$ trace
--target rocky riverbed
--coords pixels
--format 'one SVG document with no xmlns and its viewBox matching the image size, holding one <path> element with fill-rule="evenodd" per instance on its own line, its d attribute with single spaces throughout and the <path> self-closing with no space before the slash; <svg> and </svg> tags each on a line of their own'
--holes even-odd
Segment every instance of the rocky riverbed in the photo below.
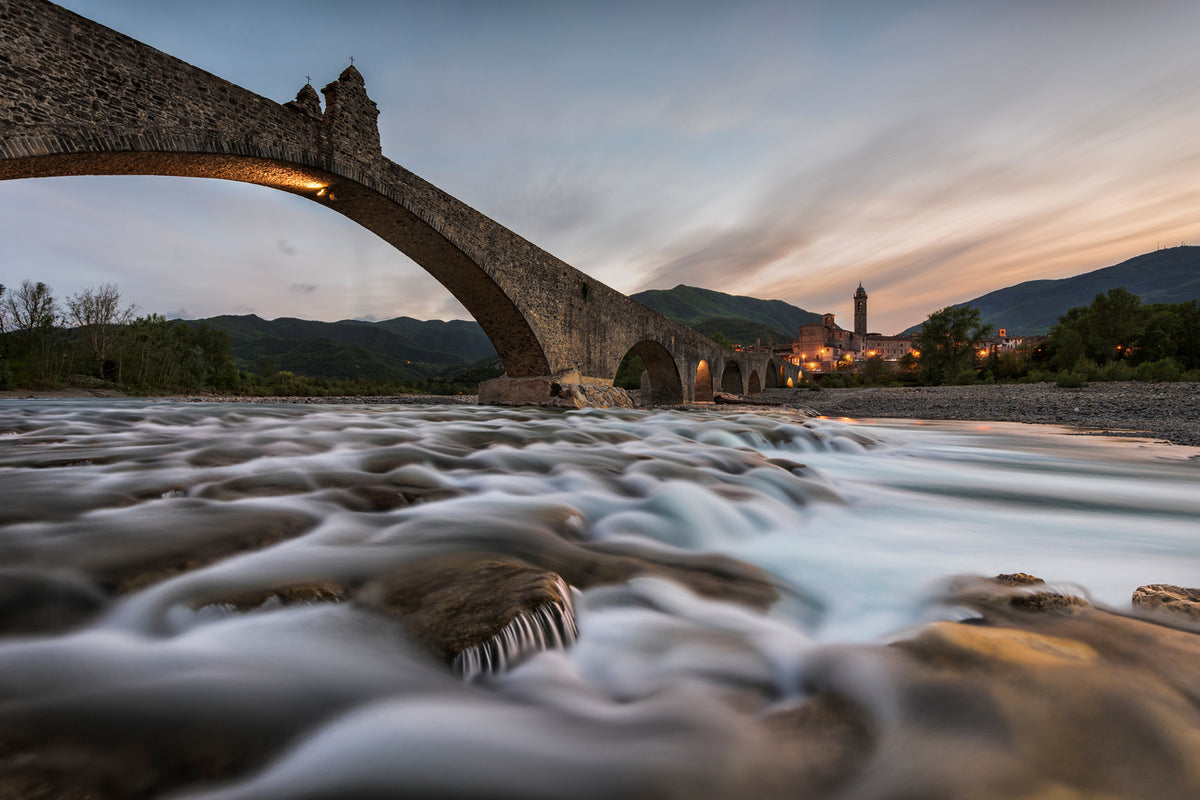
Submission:
<svg viewBox="0 0 1200 800">
<path fill-rule="evenodd" d="M 1118 382 L 1091 384 L 1083 388 L 1065 389 L 1050 383 L 927 387 L 893 387 L 810 390 L 790 389 L 772 390 L 752 399 L 813 410 L 823 416 L 841 416 L 857 418 L 904 418 L 934 420 L 978 420 L 1080 426 L 1101 434 L 1118 435 L 1141 434 L 1176 444 L 1200 446 L 1200 385 L 1193 383 L 1154 383 Z"/>
<path fill-rule="evenodd" d="M 861 419 L 882 418 L 997 421 L 1075 426 L 1103 435 L 1143 435 L 1175 444 L 1200 446 L 1200 383 L 1093 383 L 1083 388 L 1065 389 L 1050 383 L 923 387 L 889 387 L 810 390 L 802 389 L 775 389 L 745 398 L 755 407 L 770 406 L 809 410 L 820 416 L 843 416 Z M 182 396 L 163 399 L 191 402 L 233 402 L 259 404 L 374 405 L 476 404 L 477 395 L 395 395 L 352 397 L 286 397 Z M 55 392 L 0 391 L 0 399 L 98 398 L 113 399 L 122 396 L 110 390 L 73 389 Z"/>
<path fill-rule="evenodd" d="M 93 399 L 0 402 L 0 798 L 319 800 L 336 797 L 663 798 L 858 800 L 1200 797 L 1195 745 L 1200 739 L 1200 557 L 1193 543 L 1200 510 L 1191 450 L 1001 424 L 849 424 L 808 409 L 835 393 L 775 392 L 763 397 L 777 408 L 727 406 L 604 413 L 423 404 L 259 405 Z M 989 388 L 942 390 L 980 399 Z"/>
</svg>

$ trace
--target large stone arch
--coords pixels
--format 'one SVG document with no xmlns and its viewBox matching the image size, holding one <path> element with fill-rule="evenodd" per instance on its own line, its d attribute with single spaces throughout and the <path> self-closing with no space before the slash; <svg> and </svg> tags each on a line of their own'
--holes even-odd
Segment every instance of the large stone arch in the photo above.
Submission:
<svg viewBox="0 0 1200 800">
<path fill-rule="evenodd" d="M 645 368 L 643 383 L 648 378 L 651 395 L 648 401 L 654 404 L 672 404 L 684 402 L 683 384 L 675 359 L 663 344 L 652 340 L 642 340 L 630 348 L 630 352 L 638 356 L 642 361 Z"/>
<path fill-rule="evenodd" d="M 302 196 L 347 217 L 394 246 L 427 271 L 465 306 L 490 338 L 510 375 L 545 375 L 551 372 L 545 351 L 523 312 L 489 274 L 451 241 L 395 200 L 357 181 L 300 163 L 253 155 L 182 152 L 187 149 L 199 150 L 203 143 L 176 140 L 180 152 L 136 150 L 104 151 L 105 141 L 96 140 L 97 152 L 59 153 L 0 161 L 0 179 L 93 175 L 137 175 L 209 178 L 250 183 Z"/>
<path fill-rule="evenodd" d="M 722 373 L 721 384 L 722 391 L 734 394 L 742 394 L 744 391 L 744 386 L 741 369 L 737 362 L 731 359 L 726 362 Z"/>
<path fill-rule="evenodd" d="M 757 394 L 761 393 L 762 389 L 761 381 L 757 370 L 751 370 L 747 382 L 747 392 L 750 394 Z"/>
<path fill-rule="evenodd" d="M 354 220 L 406 254 L 446 287 L 481 324 L 502 358 L 508 376 L 542 384 L 546 400 L 555 382 L 608 383 L 631 342 L 655 341 L 681 366 L 659 372 L 658 388 L 676 400 L 692 393 L 690 368 L 702 358 L 719 369 L 733 354 L 699 333 L 654 312 L 574 268 L 383 156 L 377 122 L 379 110 L 366 93 L 363 77 L 352 65 L 323 89 L 324 106 L 315 88 L 306 84 L 293 101 L 279 104 L 44 0 L 7 0 L 0 16 L 0 79 L 13 102 L 0 102 L 0 180 L 75 175 L 158 175 L 213 178 L 248 182 L 300 195 Z M 688 381 L 674 388 L 681 370 Z"/>
</svg>

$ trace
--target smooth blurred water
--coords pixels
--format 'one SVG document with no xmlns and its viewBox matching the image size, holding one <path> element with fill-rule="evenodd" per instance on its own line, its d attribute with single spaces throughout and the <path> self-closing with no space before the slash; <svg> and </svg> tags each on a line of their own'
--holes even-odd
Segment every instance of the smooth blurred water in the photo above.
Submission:
<svg viewBox="0 0 1200 800">
<path fill-rule="evenodd" d="M 839 643 L 883 641 L 918 623 L 959 614 L 933 600 L 948 576 L 1023 571 L 1085 591 L 1094 602 L 1126 609 L 1132 589 L 1149 582 L 1200 586 L 1200 462 L 1194 450 L 1030 426 L 809 420 L 782 413 L 510 410 L 456 406 L 381 407 L 3 401 L 0 409 L 0 575 L 34 574 L 92 587 L 137 563 L 204 546 L 216 534 L 272 532 L 272 544 L 187 571 L 109 602 L 91 623 L 65 634 L 0 638 L 0 732 L 113 736 L 139 743 L 178 736 L 267 743 L 264 770 L 197 797 L 359 797 L 393 791 L 466 796 L 587 796 L 739 796 L 764 735 L 754 721 L 764 710 L 803 700 L 802 673 L 814 654 Z M 588 589 L 577 598 L 579 641 L 566 652 L 547 652 L 482 685 L 466 685 L 386 621 L 349 604 L 326 603 L 234 613 L 210 599 L 294 581 L 360 582 L 430 554 L 467 550 L 517 555 L 532 561 L 559 542 L 603 542 L 615 552 L 714 552 L 755 564 L 778 578 L 784 598 L 766 613 L 704 598 L 659 577 Z"/>
</svg>

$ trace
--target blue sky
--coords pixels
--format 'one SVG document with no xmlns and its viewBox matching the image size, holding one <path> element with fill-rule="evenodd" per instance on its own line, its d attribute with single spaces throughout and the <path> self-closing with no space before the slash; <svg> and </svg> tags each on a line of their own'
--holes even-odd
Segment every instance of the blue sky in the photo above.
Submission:
<svg viewBox="0 0 1200 800">
<path fill-rule="evenodd" d="M 592 276 L 626 292 L 685 284 L 785 301 L 849 322 L 852 293 L 860 280 L 869 289 L 872 330 L 894 333 L 940 308 L 1025 279 L 1072 276 L 1166 245 L 1200 242 L 1200 3 L 1053 2 L 401 2 L 65 0 L 65 6 L 274 100 L 288 101 L 310 76 L 318 90 L 354 59 L 380 112 L 384 154 Z M 111 280 L 143 311 L 194 317 L 236 312 L 312 318 L 467 317 L 450 294 L 407 259 L 349 221 L 301 199 L 259 187 L 191 179 L 109 177 L 0 182 L 0 236 L 6 244 L 0 283 L 44 279 L 60 297 Z"/>
</svg>

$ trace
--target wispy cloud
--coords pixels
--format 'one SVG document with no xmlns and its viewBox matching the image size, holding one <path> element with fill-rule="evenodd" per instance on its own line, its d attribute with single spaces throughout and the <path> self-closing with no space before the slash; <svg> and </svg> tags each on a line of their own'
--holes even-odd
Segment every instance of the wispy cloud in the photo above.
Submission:
<svg viewBox="0 0 1200 800">
<path fill-rule="evenodd" d="M 942 306 L 1033 277 L 1061 277 L 1114 263 L 1163 243 L 1200 241 L 1200 94 L 1200 54 L 1193 45 L 1200 5 L 1170 1 L 1143 3 L 928 0 L 920 2 L 690 4 L 675 0 L 594 4 L 307 4 L 210 5 L 64 0 L 66 5 L 277 100 L 289 100 L 308 73 L 319 87 L 356 55 L 379 108 L 385 154 L 607 284 L 628 292 L 683 283 L 788 300 L 813 310 L 849 314 L 851 291 L 861 279 L 871 293 L 872 328 L 897 331 Z M 235 302 L 265 315 L 320 318 L 466 317 L 451 293 L 393 249 L 356 225 L 300 198 L 249 186 L 143 180 L 15 182 L 0 186 L 0 232 L 9 269 L 46 279 L 63 294 L 113 279 L 142 309 L 183 308 L 202 316 L 227 312 Z"/>
</svg>

